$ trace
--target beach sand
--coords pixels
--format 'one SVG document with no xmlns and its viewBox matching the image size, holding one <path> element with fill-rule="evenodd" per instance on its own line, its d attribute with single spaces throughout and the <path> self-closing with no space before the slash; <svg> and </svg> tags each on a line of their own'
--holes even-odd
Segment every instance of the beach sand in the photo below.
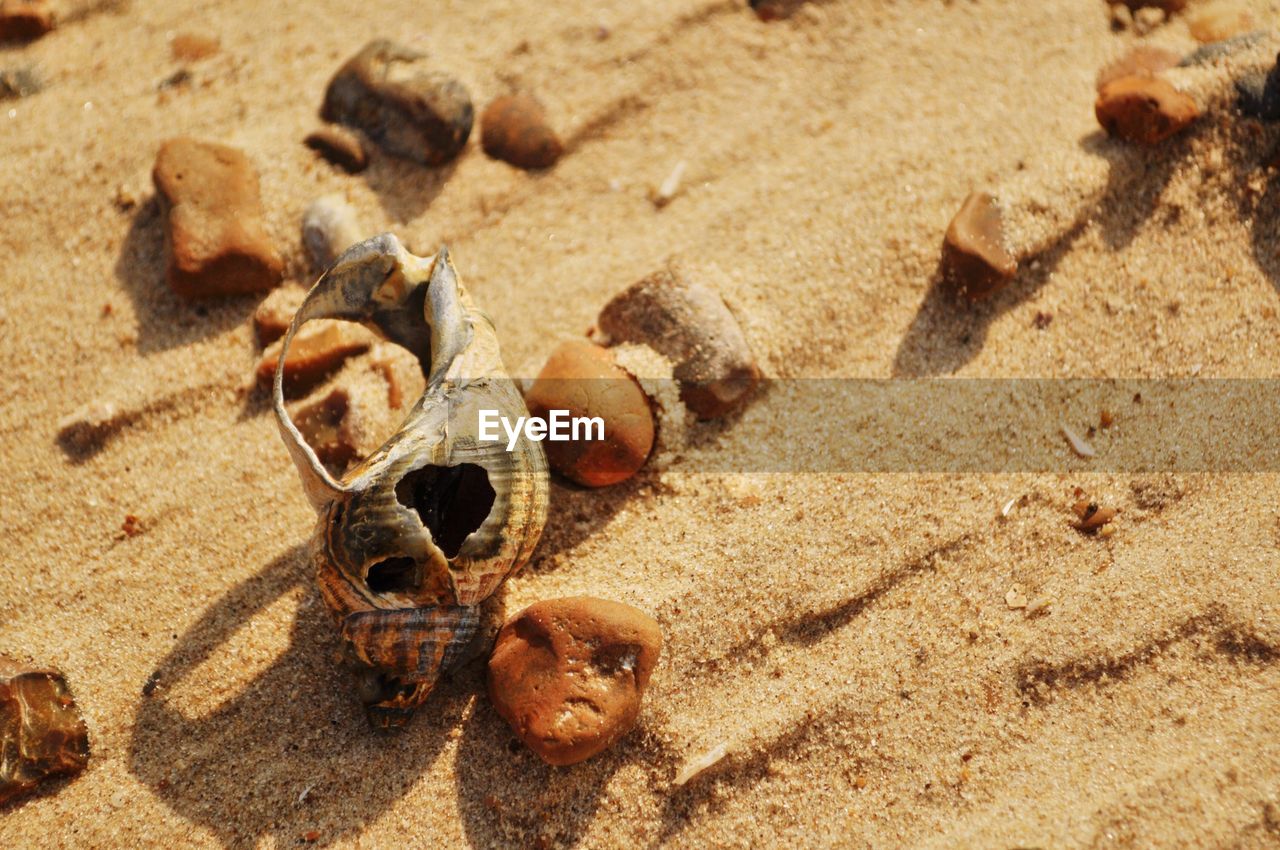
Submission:
<svg viewBox="0 0 1280 850">
<path fill-rule="evenodd" d="M 1102 0 L 811 3 L 787 20 L 764 23 L 741 2 L 380 2 L 172 3 L 134 1 L 126 10 L 78 19 L 26 47 L 0 50 L 0 68 L 34 62 L 48 83 L 38 96 L 0 103 L 0 436 L 0 652 L 64 671 L 90 728 L 92 757 L 85 773 L 0 812 L 0 846 L 547 846 L 1262 847 L 1280 844 L 1280 532 L 1276 474 L 1091 473 L 1063 448 L 1061 471 L 1010 474 L 702 472 L 697 458 L 787 423 L 786 393 L 765 391 L 738 418 L 698 428 L 696 450 L 622 485 L 592 493 L 556 485 L 547 530 L 532 563 L 505 586 L 506 610 L 573 593 L 623 601 L 655 616 L 666 640 L 637 728 L 609 752 L 573 768 L 549 768 L 517 742 L 485 696 L 481 661 L 455 672 L 401 735 L 379 735 L 366 724 L 304 552 L 314 521 L 262 390 L 253 389 L 255 296 L 191 306 L 168 291 L 150 172 L 160 141 L 183 133 L 240 147 L 259 169 L 268 230 L 286 257 L 289 281 L 312 283 L 297 222 L 318 194 L 343 194 L 372 231 L 392 230 L 420 254 L 447 242 L 465 284 L 494 321 L 512 374 L 532 376 L 559 339 L 582 336 L 611 295 L 669 262 L 715 283 L 735 311 L 770 378 L 1272 376 L 1280 347 L 1274 226 L 1278 202 L 1255 163 L 1278 134 L 1249 137 L 1246 157 L 1220 156 L 1240 135 L 1219 112 L 1149 156 L 1147 173 L 992 301 L 966 307 L 930 296 L 943 230 L 967 193 L 1020 175 L 1053 208 L 1096 141 L 1094 74 L 1138 38 L 1112 29 Z M 377 153 L 365 174 L 345 175 L 305 148 L 329 76 L 365 41 L 384 35 L 425 50 L 469 87 L 477 108 L 514 87 L 536 92 L 570 147 L 555 169 L 531 175 L 485 157 L 475 137 L 458 161 L 433 171 Z M 59 420 L 95 400 L 117 405 L 124 423 L 96 452 L 70 452 L 57 441 Z M 1071 528 L 1075 488 L 1122 508 L 1114 535 L 1103 540 Z M 216 35 L 218 55 L 187 64 L 170 57 L 175 33 Z M 672 780 L 688 761 L 723 744 L 728 755 L 685 786 Z M 647 198 L 681 160 L 688 164 L 679 194 L 661 210 Z M 1196 45 L 1178 16 L 1147 38 L 1185 52 Z M 1046 609 L 1033 616 L 1006 601 L 1013 587 Z M 367 358 L 350 363 L 352 381 L 374 381 Z M 1280 3 L 1245 4 L 1272 22 Z M 183 66 L 189 82 L 157 88 Z"/>
</svg>

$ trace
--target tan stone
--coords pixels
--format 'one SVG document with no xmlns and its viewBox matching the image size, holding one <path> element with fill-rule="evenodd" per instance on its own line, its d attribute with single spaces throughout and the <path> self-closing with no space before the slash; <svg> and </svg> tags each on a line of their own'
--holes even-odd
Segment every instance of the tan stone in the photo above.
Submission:
<svg viewBox="0 0 1280 850">
<path fill-rule="evenodd" d="M 167 277 L 170 287 L 181 296 L 196 298 L 266 291 L 280 282 L 284 264 L 267 235 L 263 220 L 257 173 L 245 155 L 235 148 L 183 137 L 163 143 L 152 172 L 166 222 Z"/>
<path fill-rule="evenodd" d="M 294 315 L 306 296 L 306 291 L 299 286 L 284 286 L 271 291 L 263 300 L 256 309 L 253 316 L 253 321 L 259 344 L 266 347 L 286 333 Z"/>
<path fill-rule="evenodd" d="M 1106 84 L 1101 90 L 1095 105 L 1096 118 L 1108 134 L 1147 146 L 1155 145 L 1176 134 L 1191 124 L 1201 114 L 1194 100 L 1163 79 L 1135 76 L 1118 78 Z"/>
<path fill-rule="evenodd" d="M 944 238 L 942 269 L 944 284 L 973 300 L 989 296 L 1004 286 L 1017 271 L 1017 261 L 1005 244 L 1002 214 L 993 196 L 985 192 L 972 192 L 965 200 L 949 225 Z"/>
<path fill-rule="evenodd" d="M 350 323 L 333 320 L 316 320 L 305 324 L 294 337 L 284 364 L 284 380 L 286 387 L 296 391 L 313 385 L 340 365 L 344 360 L 369 348 L 372 341 L 369 333 Z M 262 353 L 256 372 L 258 382 L 263 385 L 271 385 L 284 340 L 279 338 Z"/>
<path fill-rule="evenodd" d="M 498 97 L 491 102 L 482 115 L 482 147 L 488 155 L 524 169 L 540 169 L 553 166 L 563 152 L 563 144 L 548 122 L 543 106 L 533 96 L 518 94 Z"/>
<path fill-rule="evenodd" d="M 496 709 L 519 738 L 548 764 L 566 765 L 584 761 L 609 747 L 633 727 L 639 715 L 641 700 L 661 651 L 662 637 L 658 624 L 643 612 L 622 603 L 586 597 L 571 597 L 536 603 L 513 617 L 501 629 L 488 666 L 488 692 Z"/>
</svg>

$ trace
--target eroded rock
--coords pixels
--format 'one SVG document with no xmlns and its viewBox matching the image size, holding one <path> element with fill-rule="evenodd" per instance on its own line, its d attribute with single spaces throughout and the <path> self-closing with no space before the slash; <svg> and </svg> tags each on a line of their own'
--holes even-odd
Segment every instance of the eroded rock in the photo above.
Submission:
<svg viewBox="0 0 1280 850">
<path fill-rule="evenodd" d="M 183 137 L 166 141 L 161 147 L 152 173 L 165 221 L 168 284 L 178 294 L 191 299 L 265 291 L 280 283 L 284 263 L 272 244 L 263 222 L 258 175 L 243 152 L 228 146 Z"/>
<path fill-rule="evenodd" d="M 664 270 L 641 280 L 613 298 L 599 313 L 598 326 L 613 342 L 634 342 L 647 345 L 672 362 L 674 366 L 673 374 L 681 386 L 681 397 L 689 409 L 703 419 L 723 416 L 743 404 L 755 390 L 761 378 L 760 371 L 740 326 L 717 292 L 702 284 L 689 281 L 672 270 Z"/>
<path fill-rule="evenodd" d="M 1101 88 L 1095 106 L 1097 120 L 1108 134 L 1142 145 L 1153 146 L 1171 137 L 1187 127 L 1199 116 L 1200 112 L 1194 100 L 1163 79 L 1137 76 L 1128 76 L 1111 81 Z"/>
<path fill-rule="evenodd" d="M 1006 245 L 1002 213 L 994 197 L 987 192 L 973 192 L 967 197 L 950 223 L 945 235 L 942 259 L 943 282 L 957 292 L 973 300 L 987 297 L 1003 287 L 1017 271 L 1017 261 Z"/>
<path fill-rule="evenodd" d="M 496 97 L 485 110 L 482 116 L 482 146 L 488 155 L 524 169 L 541 169 L 553 166 L 563 152 L 563 143 L 549 124 L 543 106 L 534 98 L 526 93 Z"/>
<path fill-rule="evenodd" d="M 641 699 L 660 654 L 662 638 L 658 624 L 643 612 L 622 603 L 586 597 L 571 597 L 536 603 L 513 617 L 501 628 L 488 667 L 488 691 L 495 708 L 525 744 L 550 765 L 567 765 L 582 762 L 609 747 L 633 727 L 639 715 Z"/>
<path fill-rule="evenodd" d="M 78 774 L 85 766 L 90 755 L 87 729 L 62 674 L 55 670 L 33 669 L 0 655 L 0 803 L 31 792 L 44 781 L 57 776 Z"/>
<path fill-rule="evenodd" d="M 358 128 L 390 153 L 428 165 L 440 165 L 454 158 L 466 144 L 473 122 L 473 106 L 466 87 L 447 74 L 429 67 L 424 54 L 384 39 L 370 42 L 338 71 L 328 85 L 321 113 L 322 119 Z"/>
</svg>

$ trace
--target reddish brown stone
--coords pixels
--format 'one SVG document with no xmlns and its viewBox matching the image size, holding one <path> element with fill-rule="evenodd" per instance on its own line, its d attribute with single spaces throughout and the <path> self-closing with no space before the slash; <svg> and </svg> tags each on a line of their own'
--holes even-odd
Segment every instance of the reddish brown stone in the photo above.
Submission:
<svg viewBox="0 0 1280 850">
<path fill-rule="evenodd" d="M 546 441 L 544 445 L 549 463 L 555 471 L 580 484 L 597 487 L 618 483 L 633 476 L 647 460 L 654 442 L 655 426 L 648 399 L 635 379 L 616 365 L 610 351 L 584 341 L 566 341 L 556 348 L 525 398 L 532 416 L 546 418 L 552 410 L 568 410 L 571 417 L 598 417 L 604 421 L 604 440 Z"/>
<path fill-rule="evenodd" d="M 175 60 L 184 61 L 198 61 L 216 55 L 220 49 L 220 41 L 216 36 L 204 35 L 196 33 L 180 33 L 175 35 L 170 44 L 171 55 Z"/>
<path fill-rule="evenodd" d="M 1147 45 L 1139 45 L 1100 70 L 1096 82 L 1096 87 L 1099 91 L 1107 84 L 1120 78 L 1129 76 L 1146 77 L 1155 77 L 1161 72 L 1177 65 L 1182 58 L 1179 54 L 1163 48 Z"/>
<path fill-rule="evenodd" d="M 46 0 L 0 0 L 0 41 L 28 41 L 36 39 L 55 28 L 55 15 Z"/>
<path fill-rule="evenodd" d="M 635 342 L 647 345 L 672 362 L 674 376 L 680 383 L 682 401 L 698 416 L 705 419 L 723 416 L 744 403 L 755 390 L 760 380 L 760 371 L 740 326 L 717 292 L 704 285 L 689 281 L 669 269 L 641 280 L 613 298 L 599 313 L 598 327 L 615 342 Z"/>
<path fill-rule="evenodd" d="M 329 320 L 318 320 L 306 324 L 299 330 L 293 339 L 284 363 L 284 384 L 293 391 L 300 391 L 314 385 L 348 358 L 367 350 L 371 343 L 371 335 L 351 323 Z M 284 339 L 278 339 L 267 348 L 260 359 L 256 372 L 260 385 L 271 385 Z"/>
<path fill-rule="evenodd" d="M 638 717 L 643 694 L 661 652 L 662 636 L 658 624 L 644 613 L 626 604 L 585 597 L 572 597 L 536 603 L 509 620 L 500 631 L 488 668 L 488 691 L 495 708 L 522 741 L 550 765 L 569 765 L 588 759 L 612 745 L 632 728 Z"/>
<path fill-rule="evenodd" d="M 1114 80 L 1101 88 L 1095 107 L 1097 119 L 1108 134 L 1147 146 L 1153 146 L 1176 134 L 1191 124 L 1201 114 L 1195 102 L 1190 96 L 1177 90 L 1164 79 L 1130 76 Z"/>
<path fill-rule="evenodd" d="M 89 755 L 89 743 L 87 730 L 62 674 L 53 670 L 30 669 L 8 658 L 0 657 L 0 804 L 32 791 L 42 782 L 55 776 L 77 774 L 86 766 Z"/>
<path fill-rule="evenodd" d="M 974 192 L 967 197 L 950 223 L 945 235 L 942 262 L 943 281 L 957 292 L 973 300 L 988 296 L 1003 287 L 1017 270 L 1017 261 L 1005 245 L 1002 214 L 993 196 L 984 192 Z"/>
<path fill-rule="evenodd" d="M 524 169 L 540 169 L 553 166 L 563 152 L 563 145 L 555 132 L 549 125 L 542 105 L 532 96 L 519 94 L 498 97 L 491 102 L 482 115 L 482 146 L 488 155 Z"/>
<path fill-rule="evenodd" d="M 264 291 L 281 282 L 283 263 L 267 235 L 263 221 L 257 174 L 243 153 L 231 147 L 179 137 L 162 144 L 152 173 L 166 221 L 167 277 L 170 287 L 181 296 L 197 298 Z"/>
</svg>

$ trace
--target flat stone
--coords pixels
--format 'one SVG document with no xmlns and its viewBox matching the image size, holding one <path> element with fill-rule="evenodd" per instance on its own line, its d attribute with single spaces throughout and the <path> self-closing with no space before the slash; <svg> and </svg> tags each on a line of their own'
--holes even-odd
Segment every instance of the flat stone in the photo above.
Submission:
<svg viewBox="0 0 1280 850">
<path fill-rule="evenodd" d="M 993 196 L 985 192 L 972 192 L 964 201 L 949 225 L 945 235 L 941 267 L 944 284 L 973 301 L 989 296 L 1004 286 L 1017 271 L 1017 261 L 1006 246 L 1002 213 Z"/>
<path fill-rule="evenodd" d="M 59 776 L 77 774 L 86 766 L 89 756 L 89 745 L 87 729 L 62 674 L 55 670 L 35 669 L 0 656 L 0 804 L 33 791 L 44 781 Z"/>
<path fill-rule="evenodd" d="M 158 152 L 153 174 L 165 222 L 168 285 L 178 294 L 191 299 L 265 291 L 275 286 L 282 278 L 283 262 L 268 237 L 263 221 L 258 176 L 246 156 L 235 148 L 184 137 L 166 141 Z"/>
<path fill-rule="evenodd" d="M 355 132 L 340 125 L 328 125 L 310 133 L 304 140 L 306 145 L 328 161 L 349 173 L 357 173 L 364 170 L 368 164 L 368 155 L 360 138 Z"/>
<path fill-rule="evenodd" d="M 365 352 L 373 341 L 370 333 L 349 322 L 322 319 L 306 323 L 295 335 L 284 363 L 284 382 L 287 389 L 299 392 L 314 385 L 334 370 L 350 357 Z M 271 386 L 283 343 L 282 337 L 269 345 L 261 356 L 255 372 L 260 385 Z"/>
<path fill-rule="evenodd" d="M 465 147 L 473 122 L 473 106 L 466 88 L 454 78 L 442 72 L 428 68 L 425 55 L 385 39 L 372 41 L 338 70 L 328 85 L 321 113 L 324 120 L 348 125 L 359 129 L 391 154 L 434 166 L 452 160 Z"/>
<path fill-rule="evenodd" d="M 1154 146 L 1183 130 L 1199 117 L 1200 111 L 1193 99 L 1163 79 L 1131 76 L 1120 78 L 1108 83 L 1100 90 L 1095 106 L 1096 118 L 1108 134 L 1145 146 Z"/>
<path fill-rule="evenodd" d="M 31 41 L 53 30 L 56 24 L 54 11 L 46 0 L 0 0 L 0 41 Z"/>
<path fill-rule="evenodd" d="M 637 381 L 618 366 L 609 350 L 585 341 L 566 341 L 556 348 L 526 395 L 526 402 L 531 415 L 546 418 L 551 410 L 567 410 L 570 417 L 598 417 L 604 421 L 604 440 L 584 439 L 543 442 L 549 463 L 556 472 L 584 486 L 597 487 L 615 484 L 632 477 L 645 463 L 653 447 L 655 436 L 654 420 L 649 401 Z"/>
<path fill-rule="evenodd" d="M 542 105 L 530 95 L 518 94 L 498 97 L 491 102 L 482 115 L 482 146 L 488 155 L 524 169 L 541 169 L 553 166 L 563 152 L 563 144 L 548 122 Z"/>
<path fill-rule="evenodd" d="M 668 359 L 674 366 L 673 375 L 681 386 L 681 398 L 689 409 L 702 419 L 722 417 L 744 403 L 759 385 L 761 373 L 739 324 L 718 293 L 703 284 L 690 281 L 670 270 L 663 270 L 636 283 L 609 301 L 599 314 L 597 325 L 614 342 L 633 342 L 647 345 Z"/>
<path fill-rule="evenodd" d="M 501 628 L 488 667 L 488 692 L 496 710 L 529 748 L 552 766 L 579 763 L 607 749 L 631 729 L 638 718 L 642 697 L 661 652 L 662 636 L 658 624 L 643 612 L 622 603 L 586 597 L 574 597 L 538 602 L 513 617 Z"/>
</svg>

